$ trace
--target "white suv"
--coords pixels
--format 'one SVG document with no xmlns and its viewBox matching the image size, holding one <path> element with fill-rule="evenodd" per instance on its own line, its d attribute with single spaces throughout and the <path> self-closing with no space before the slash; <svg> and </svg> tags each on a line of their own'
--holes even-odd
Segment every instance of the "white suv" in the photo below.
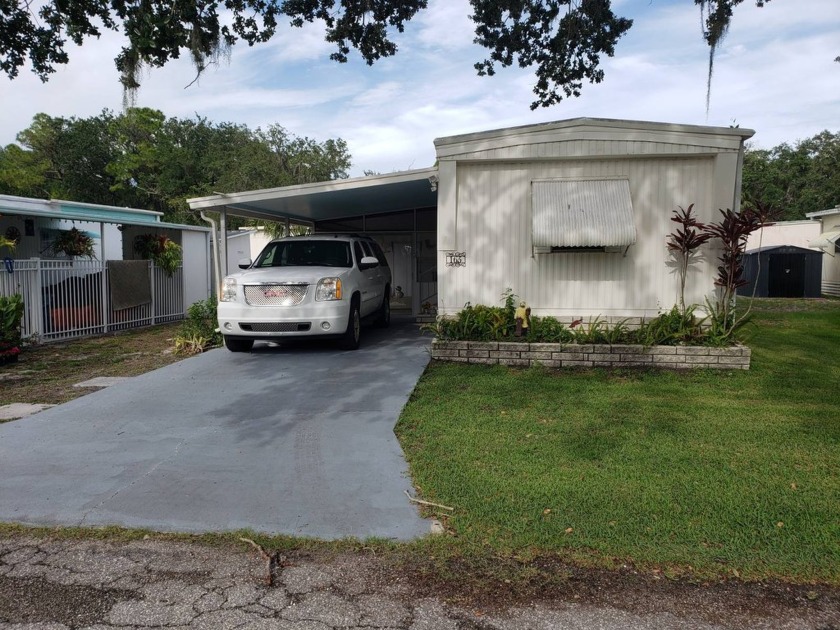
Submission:
<svg viewBox="0 0 840 630">
<path fill-rule="evenodd" d="M 354 350 L 359 347 L 361 320 L 370 318 L 383 328 L 390 324 L 390 308 L 391 272 L 382 249 L 372 238 L 353 234 L 315 234 L 281 239 L 270 242 L 253 263 L 248 259 L 239 262 L 242 272 L 228 276 L 224 280 L 218 306 L 218 322 L 226 347 L 232 352 L 249 352 L 256 340 L 277 340 L 306 337 L 337 337 L 344 349 Z"/>
</svg>

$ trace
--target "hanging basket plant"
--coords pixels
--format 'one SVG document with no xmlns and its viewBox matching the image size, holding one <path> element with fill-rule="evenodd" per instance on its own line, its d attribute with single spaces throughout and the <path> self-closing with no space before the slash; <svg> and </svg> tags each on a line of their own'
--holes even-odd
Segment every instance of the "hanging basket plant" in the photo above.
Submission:
<svg viewBox="0 0 840 630">
<path fill-rule="evenodd" d="M 94 250 L 94 241 L 90 236 L 74 227 L 69 230 L 59 230 L 58 234 L 49 246 L 45 251 L 48 255 L 55 256 L 62 254 L 73 257 L 79 257 L 96 258 Z"/>
<path fill-rule="evenodd" d="M 16 245 L 17 245 L 17 241 L 8 239 L 1 235 L 0 236 L 0 250 L 7 249 L 9 253 L 14 253 Z"/>
<path fill-rule="evenodd" d="M 152 261 L 170 277 L 177 271 L 182 261 L 182 248 L 166 236 L 147 233 L 136 236 L 134 240 L 134 250 L 141 258 Z"/>
</svg>

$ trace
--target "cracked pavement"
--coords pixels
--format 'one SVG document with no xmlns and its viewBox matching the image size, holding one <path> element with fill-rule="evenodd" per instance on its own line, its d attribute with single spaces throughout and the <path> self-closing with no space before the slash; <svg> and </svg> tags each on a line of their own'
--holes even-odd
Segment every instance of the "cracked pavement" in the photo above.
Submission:
<svg viewBox="0 0 840 630">
<path fill-rule="evenodd" d="M 375 629 L 426 630 L 603 629 L 636 628 L 652 630 L 714 630 L 726 628 L 837 630 L 840 626 L 840 600 L 835 593 L 812 602 L 792 601 L 780 606 L 760 599 L 722 602 L 703 595 L 691 602 L 658 597 L 655 605 L 641 602 L 617 605 L 550 600 L 490 610 L 464 599 L 431 593 L 383 560 L 365 552 L 319 557 L 298 553 L 275 569 L 273 586 L 267 586 L 265 561 L 252 549 L 150 539 L 131 542 L 59 540 L 14 536 L 0 540 L 0 630 L 92 630 L 160 628 L 185 629 L 300 630 Z"/>
</svg>

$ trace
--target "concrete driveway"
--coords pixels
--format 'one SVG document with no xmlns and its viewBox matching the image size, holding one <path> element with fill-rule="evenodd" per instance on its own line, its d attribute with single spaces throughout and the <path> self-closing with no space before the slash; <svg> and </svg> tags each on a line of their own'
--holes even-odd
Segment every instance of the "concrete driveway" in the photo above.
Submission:
<svg viewBox="0 0 840 630">
<path fill-rule="evenodd" d="M 428 533 L 429 527 L 403 493 L 411 487 L 403 454 L 392 431 L 399 414 L 429 360 L 428 339 L 421 338 L 414 324 L 395 322 L 389 330 L 363 329 L 362 349 L 346 353 L 326 344 L 277 347 L 259 343 L 251 354 L 235 354 L 222 349 L 205 353 L 17 421 L 0 425 L 0 520 L 30 524 L 95 526 L 109 524 L 166 531 L 205 532 L 249 528 L 259 532 L 292 534 L 329 539 L 373 536 L 407 540 Z"/>
</svg>

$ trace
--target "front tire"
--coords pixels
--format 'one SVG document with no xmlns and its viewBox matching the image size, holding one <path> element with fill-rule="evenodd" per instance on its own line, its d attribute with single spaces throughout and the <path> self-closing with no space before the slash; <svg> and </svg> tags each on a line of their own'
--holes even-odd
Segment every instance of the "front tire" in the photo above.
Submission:
<svg viewBox="0 0 840 630">
<path fill-rule="evenodd" d="M 378 328 L 389 328 L 391 316 L 390 305 L 390 298 L 387 289 L 383 298 L 383 302 L 376 317 L 375 326 Z"/>
<path fill-rule="evenodd" d="M 361 319 L 359 310 L 358 299 L 354 298 L 351 303 L 351 307 L 349 316 L 347 328 L 341 340 L 340 345 L 343 350 L 357 350 L 360 344 L 361 324 Z"/>
<path fill-rule="evenodd" d="M 227 349 L 232 352 L 251 352 L 254 342 L 253 340 L 243 339 L 235 339 L 224 336 L 224 344 Z"/>
</svg>

